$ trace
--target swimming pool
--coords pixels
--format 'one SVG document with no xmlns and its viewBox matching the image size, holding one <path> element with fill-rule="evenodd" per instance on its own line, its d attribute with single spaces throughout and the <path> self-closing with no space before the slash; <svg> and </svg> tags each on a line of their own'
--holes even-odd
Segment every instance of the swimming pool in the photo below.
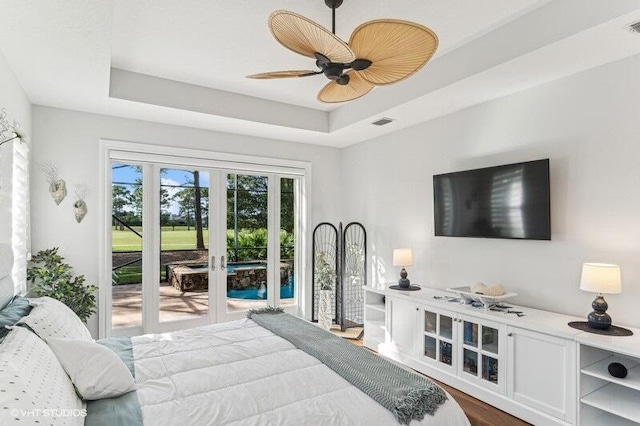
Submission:
<svg viewBox="0 0 640 426">
<path fill-rule="evenodd" d="M 259 288 L 236 290 L 227 290 L 227 298 L 245 299 L 258 300 L 264 300 L 267 298 L 266 291 L 266 287 Z M 293 285 L 288 285 L 286 286 L 281 286 L 280 291 L 280 299 L 290 298 L 294 298 L 294 289 Z"/>
<path fill-rule="evenodd" d="M 228 287 L 236 287 L 227 290 L 227 297 L 230 298 L 252 300 L 266 300 L 267 298 L 265 282 L 267 278 L 266 274 L 267 262 L 240 262 L 227 265 L 227 272 L 228 276 L 235 275 L 228 283 L 230 283 Z M 280 299 L 289 299 L 294 297 L 294 277 L 292 273 L 288 274 L 288 282 L 282 282 L 280 286 Z M 251 282 L 245 283 L 242 287 L 246 286 L 250 288 L 237 288 L 239 285 L 238 279 L 244 276 L 247 279 L 251 278 Z"/>
</svg>

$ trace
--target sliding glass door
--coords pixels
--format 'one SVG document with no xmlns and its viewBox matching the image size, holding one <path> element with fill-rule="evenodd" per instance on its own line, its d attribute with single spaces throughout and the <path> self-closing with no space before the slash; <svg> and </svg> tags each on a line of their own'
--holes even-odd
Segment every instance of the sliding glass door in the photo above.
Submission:
<svg viewBox="0 0 640 426">
<path fill-rule="evenodd" d="M 111 272 L 109 291 L 106 298 L 108 309 L 101 311 L 105 326 L 100 335 L 132 335 L 151 332 L 160 332 L 241 318 L 245 316 L 247 310 L 267 306 L 282 306 L 294 313 L 298 313 L 300 280 L 295 276 L 301 267 L 299 232 L 301 220 L 302 177 L 274 172 L 226 168 L 215 162 L 180 160 L 158 157 L 149 162 L 131 154 L 131 161 L 120 158 L 109 159 L 109 181 L 106 206 L 110 219 L 106 237 L 109 268 Z"/>
<path fill-rule="evenodd" d="M 159 322 L 162 323 L 207 317 L 210 313 L 210 298 L 209 255 L 210 238 L 216 238 L 215 234 L 209 232 L 210 176 L 209 171 L 183 168 L 160 168 L 160 217 L 159 224 L 160 246 L 159 258 L 160 266 L 160 282 L 158 298 L 159 308 Z"/>
</svg>

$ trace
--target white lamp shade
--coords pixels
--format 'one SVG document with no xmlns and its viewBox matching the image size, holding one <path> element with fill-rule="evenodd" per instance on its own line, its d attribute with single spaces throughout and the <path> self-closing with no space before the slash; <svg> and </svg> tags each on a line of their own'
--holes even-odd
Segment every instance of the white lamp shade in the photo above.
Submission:
<svg viewBox="0 0 640 426">
<path fill-rule="evenodd" d="M 580 289 L 586 291 L 598 293 L 613 294 L 621 293 L 621 274 L 619 265 L 596 263 L 584 263 L 583 265 L 580 285 Z"/>
<path fill-rule="evenodd" d="M 393 266 L 409 266 L 413 264 L 413 259 L 412 250 L 408 248 L 402 248 L 400 249 L 394 249 L 393 254 Z"/>
</svg>

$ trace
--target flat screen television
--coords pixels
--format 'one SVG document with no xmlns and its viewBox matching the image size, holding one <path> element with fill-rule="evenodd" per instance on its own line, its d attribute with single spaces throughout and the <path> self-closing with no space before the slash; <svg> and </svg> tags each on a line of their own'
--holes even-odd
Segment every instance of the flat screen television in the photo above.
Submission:
<svg viewBox="0 0 640 426">
<path fill-rule="evenodd" d="M 437 175 L 433 176 L 435 236 L 547 240 L 551 240 L 550 217 L 550 194 L 549 159 L 540 160 L 458 172 Z"/>
</svg>

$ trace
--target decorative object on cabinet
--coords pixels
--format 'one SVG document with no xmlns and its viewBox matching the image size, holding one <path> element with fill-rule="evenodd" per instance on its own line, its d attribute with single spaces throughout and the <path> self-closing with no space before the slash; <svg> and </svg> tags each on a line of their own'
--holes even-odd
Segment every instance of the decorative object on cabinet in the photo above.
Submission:
<svg viewBox="0 0 640 426">
<path fill-rule="evenodd" d="M 421 287 L 417 285 L 410 285 L 407 287 L 402 287 L 399 285 L 392 285 L 388 287 L 393 290 L 410 291 L 416 291 L 421 289 Z"/>
<path fill-rule="evenodd" d="M 413 259 L 412 250 L 409 248 L 401 248 L 399 249 L 394 249 L 393 254 L 393 266 L 401 266 L 400 278 L 398 282 L 398 286 L 403 289 L 409 288 L 410 284 L 410 281 L 407 277 L 408 275 L 405 267 L 413 265 Z"/>
<path fill-rule="evenodd" d="M 88 211 L 85 199 L 86 199 L 88 193 L 88 189 L 85 184 L 80 184 L 75 186 L 74 192 L 74 196 L 75 200 L 73 204 L 73 210 L 76 221 L 79 223 L 83 220 Z"/>
<path fill-rule="evenodd" d="M 333 270 L 335 274 L 330 296 L 335 303 L 329 303 L 331 310 L 331 321 L 339 325 L 342 332 L 349 328 L 362 326 L 364 321 L 364 298 L 362 286 L 366 284 L 366 231 L 361 223 L 351 222 L 343 228 L 341 222 L 338 228 L 326 221 L 317 225 L 313 233 L 313 269 L 312 292 L 313 296 L 312 313 L 312 321 L 320 321 L 320 301 L 322 297 L 323 286 L 321 280 L 322 276 L 326 277 L 328 269 Z M 326 268 L 323 273 L 320 268 Z M 322 253 L 322 260 L 318 257 Z"/>
<path fill-rule="evenodd" d="M 66 185 L 65 181 L 59 178 L 58 169 L 53 163 L 48 162 L 40 163 L 40 168 L 45 175 L 46 178 L 49 185 L 49 191 L 56 205 L 59 205 L 63 201 L 67 194 Z"/>
<path fill-rule="evenodd" d="M 464 299 L 468 302 L 478 302 L 482 304 L 485 309 L 489 309 L 499 303 L 500 301 L 517 296 L 517 293 L 511 292 L 504 292 L 500 295 L 495 295 L 483 294 L 475 292 L 472 287 L 466 286 L 449 288 L 445 290 L 455 293 L 460 297 Z M 486 288 L 492 288 L 490 287 L 485 287 Z"/>
<path fill-rule="evenodd" d="M 631 330 L 621 327 L 613 325 L 606 329 L 597 329 L 590 326 L 588 322 L 584 321 L 572 321 L 567 324 L 571 327 L 583 331 L 596 334 L 612 336 L 631 336 L 634 334 Z"/>
<path fill-rule="evenodd" d="M 618 362 L 613 362 L 608 365 L 608 371 L 611 376 L 622 379 L 626 377 L 628 373 L 628 371 L 626 367 L 622 364 Z"/>
<path fill-rule="evenodd" d="M 612 323 L 611 318 L 606 312 L 608 305 L 602 296 L 602 293 L 609 294 L 617 294 L 621 293 L 621 280 L 620 267 L 617 265 L 598 263 L 584 263 L 582 269 L 580 289 L 584 291 L 599 293 L 592 304 L 593 311 L 589 314 L 587 318 L 589 326 L 595 329 L 600 329 L 605 330 L 610 328 Z"/>
</svg>

